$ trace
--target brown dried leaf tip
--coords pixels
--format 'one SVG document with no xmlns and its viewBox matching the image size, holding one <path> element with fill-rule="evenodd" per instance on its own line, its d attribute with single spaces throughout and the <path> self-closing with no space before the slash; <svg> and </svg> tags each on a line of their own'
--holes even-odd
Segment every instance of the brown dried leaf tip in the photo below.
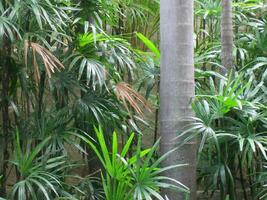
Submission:
<svg viewBox="0 0 267 200">
<path fill-rule="evenodd" d="M 150 112 L 152 111 L 152 107 L 150 103 L 139 93 L 135 90 L 128 84 L 124 82 L 120 82 L 115 85 L 115 91 L 117 98 L 121 100 L 128 111 L 129 113 L 129 104 L 139 115 L 144 116 L 144 114 L 140 106 L 140 103 L 146 109 Z"/>
<path fill-rule="evenodd" d="M 39 66 L 37 61 L 37 57 L 36 54 L 40 56 L 42 60 L 45 67 L 46 72 L 49 78 L 51 78 L 51 74 L 55 72 L 55 70 L 61 71 L 59 70 L 64 69 L 64 65 L 52 54 L 52 52 L 37 43 L 31 42 L 26 40 L 24 44 L 24 48 L 25 64 L 27 67 L 27 59 L 29 50 L 32 50 L 32 55 L 33 61 L 32 59 L 34 70 L 34 76 L 37 82 L 39 82 L 40 78 Z"/>
</svg>

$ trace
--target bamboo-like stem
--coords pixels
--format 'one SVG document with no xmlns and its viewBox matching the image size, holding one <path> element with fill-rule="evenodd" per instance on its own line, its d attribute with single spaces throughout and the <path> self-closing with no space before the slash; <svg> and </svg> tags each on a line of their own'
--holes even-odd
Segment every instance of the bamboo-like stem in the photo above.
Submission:
<svg viewBox="0 0 267 200">
<path fill-rule="evenodd" d="M 239 167 L 240 179 L 242 180 L 240 180 L 243 192 L 244 198 L 246 200 L 248 200 L 248 195 L 247 197 L 246 189 L 244 181 L 245 181 L 244 178 L 242 164 L 242 160 L 240 155 L 238 158 L 239 163 Z"/>
</svg>

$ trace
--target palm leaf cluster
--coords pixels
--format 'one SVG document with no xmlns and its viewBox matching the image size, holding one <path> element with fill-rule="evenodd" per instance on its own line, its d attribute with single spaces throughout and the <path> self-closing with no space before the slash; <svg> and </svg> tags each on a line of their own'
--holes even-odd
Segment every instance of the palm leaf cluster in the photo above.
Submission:
<svg viewBox="0 0 267 200">
<path fill-rule="evenodd" d="M 110 5 L 105 1 L 99 1 L 29 0 L 0 1 L 0 61 L 1 91 L 0 104 L 2 113 L 0 139 L 0 165 L 1 183 L 0 196 L 9 199 L 105 199 L 106 191 L 105 187 L 113 184 L 103 181 L 99 181 L 100 173 L 93 171 L 95 167 L 99 167 L 94 162 L 98 155 L 96 149 L 90 149 L 91 145 L 98 139 L 99 134 L 95 135 L 94 125 L 102 127 L 108 140 L 112 132 L 115 128 L 122 138 L 134 137 L 127 134 L 133 131 L 140 132 L 140 125 L 145 123 L 144 116 L 144 110 L 152 110 L 150 104 L 135 88 L 134 83 L 146 62 L 143 56 L 143 52 L 132 45 L 130 40 L 115 23 L 126 25 L 126 20 L 134 21 L 138 20 L 147 25 L 146 21 L 152 14 L 149 8 L 136 2 L 115 1 Z M 159 185 L 151 186 L 148 191 L 136 193 L 139 199 L 145 197 L 150 200 L 153 195 L 159 196 Z M 124 157 L 129 154 L 128 150 L 134 149 L 135 145 L 128 144 Z M 74 174 L 75 170 L 87 170 L 86 175 Z M 71 150 L 76 152 L 78 159 L 71 157 Z M 154 178 L 159 176 L 159 172 L 149 179 L 153 185 Z M 129 169 L 125 163 L 121 161 L 122 169 Z M 126 31 L 134 31 L 137 27 L 133 26 Z M 108 180 L 108 176 L 102 173 L 103 177 Z M 10 182 L 12 175 L 15 181 Z M 119 13 L 116 17 L 115 12 Z"/>
</svg>

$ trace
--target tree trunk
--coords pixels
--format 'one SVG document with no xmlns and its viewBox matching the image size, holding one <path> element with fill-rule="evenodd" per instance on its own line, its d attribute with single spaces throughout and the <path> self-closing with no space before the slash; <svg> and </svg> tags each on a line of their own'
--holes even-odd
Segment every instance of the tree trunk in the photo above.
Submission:
<svg viewBox="0 0 267 200">
<path fill-rule="evenodd" d="M 194 52 L 193 39 L 193 0 L 161 0 L 161 7 L 160 11 L 161 15 L 161 55 L 162 53 L 161 62 L 160 97 L 160 132 L 162 137 L 160 149 L 162 154 L 174 148 L 184 138 L 180 138 L 179 141 L 174 141 L 174 139 L 190 121 L 188 118 L 194 116 L 191 105 L 192 100 L 194 96 L 194 69 L 193 56 Z M 163 163 L 164 166 L 169 166 L 175 164 L 188 164 L 187 166 L 168 171 L 164 175 L 178 180 L 191 188 L 191 200 L 196 199 L 196 142 L 194 141 L 184 145 L 176 152 L 166 159 Z M 170 200 L 184 200 L 184 194 L 169 190 L 162 191 L 163 195 L 167 195 Z"/>
<path fill-rule="evenodd" d="M 2 52 L 1 54 L 2 62 L 2 81 L 2 89 L 1 94 L 2 100 L 1 104 L 2 118 L 2 131 L 0 134 L 0 163 L 0 176 L 2 176 L 2 180 L 0 182 L 0 196 L 5 196 L 6 194 L 6 177 L 7 161 L 9 157 L 8 150 L 7 148 L 8 146 L 9 123 L 9 108 L 8 110 L 9 104 L 8 98 L 9 82 L 9 73 L 8 68 L 9 64 L 7 55 L 2 56 Z M 9 48 L 4 48 L 4 52 L 10 53 Z"/>
<path fill-rule="evenodd" d="M 221 52 L 222 64 L 225 68 L 224 72 L 228 71 L 233 68 L 233 32 L 232 13 L 232 0 L 222 0 L 221 6 L 222 5 L 221 25 L 221 38 L 222 48 Z"/>
</svg>

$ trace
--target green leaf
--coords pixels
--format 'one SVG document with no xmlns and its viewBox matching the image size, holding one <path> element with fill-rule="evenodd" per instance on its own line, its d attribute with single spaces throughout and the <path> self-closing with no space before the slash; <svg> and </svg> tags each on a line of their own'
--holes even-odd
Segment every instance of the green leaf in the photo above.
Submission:
<svg viewBox="0 0 267 200">
<path fill-rule="evenodd" d="M 146 46 L 148 48 L 152 51 L 150 52 L 153 52 L 155 56 L 159 59 L 161 58 L 160 52 L 153 42 L 147 38 L 147 37 L 140 33 L 136 33 L 137 36 Z"/>
<path fill-rule="evenodd" d="M 113 132 L 112 147 L 112 163 L 114 168 L 115 162 L 116 164 L 116 159 L 118 151 L 118 149 L 117 136 L 116 132 Z"/>
<path fill-rule="evenodd" d="M 100 145 L 103 156 L 105 162 L 105 166 L 104 167 L 106 168 L 110 175 L 114 175 L 114 172 L 110 158 L 109 152 L 105 141 L 102 128 L 99 128 L 98 131 L 95 127 L 95 129 L 99 143 L 99 145 Z"/>
<path fill-rule="evenodd" d="M 121 157 L 123 157 L 124 158 L 128 152 L 134 138 L 135 134 L 133 133 L 132 133 L 124 146 L 121 153 Z"/>
</svg>

